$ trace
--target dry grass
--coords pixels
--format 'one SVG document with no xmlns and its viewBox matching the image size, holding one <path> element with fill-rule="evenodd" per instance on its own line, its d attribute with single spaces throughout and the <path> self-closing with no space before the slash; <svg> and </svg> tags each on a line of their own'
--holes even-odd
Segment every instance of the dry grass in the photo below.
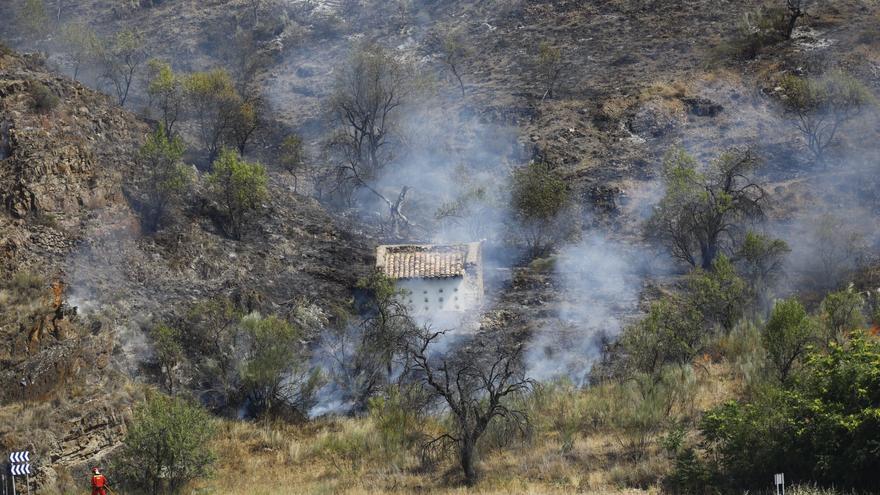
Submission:
<svg viewBox="0 0 880 495">
<path fill-rule="evenodd" d="M 416 449 L 389 447 L 383 444 L 381 432 L 372 418 L 322 420 L 303 425 L 259 424 L 223 421 L 214 447 L 219 457 L 214 477 L 191 487 L 200 493 L 229 494 L 402 494 L 406 493 L 469 494 L 615 494 L 658 493 L 657 481 L 672 468 L 671 461 L 660 445 L 660 434 L 652 438 L 641 456 L 627 450 L 622 434 L 605 425 L 609 412 L 601 392 L 561 385 L 523 404 L 532 414 L 534 431 L 530 439 L 513 440 L 501 448 L 484 448 L 479 463 L 481 479 L 476 487 L 468 489 L 459 484 L 458 470 L 453 458 L 432 470 L 421 469 Z M 731 368 L 723 363 L 706 362 L 694 364 L 696 393 L 692 404 L 673 413 L 683 417 L 726 400 L 736 387 L 731 381 Z"/>
</svg>

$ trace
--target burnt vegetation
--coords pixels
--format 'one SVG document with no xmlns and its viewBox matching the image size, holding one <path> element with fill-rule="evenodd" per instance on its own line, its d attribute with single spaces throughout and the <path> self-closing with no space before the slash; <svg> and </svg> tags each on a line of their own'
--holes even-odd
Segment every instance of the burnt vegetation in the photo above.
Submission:
<svg viewBox="0 0 880 495">
<path fill-rule="evenodd" d="M 266 492 L 374 493 L 611 493 L 638 490 L 678 493 L 733 493 L 765 489 L 771 474 L 785 472 L 795 494 L 869 490 L 877 485 L 880 393 L 880 202 L 877 198 L 880 9 L 868 3 L 768 0 L 750 2 L 396 1 L 181 1 L 13 0 L 0 4 L 0 40 L 0 82 L 0 445 L 40 455 L 34 478 L 41 493 L 78 493 L 86 466 L 106 463 L 111 479 L 130 493 L 253 492 L 236 473 L 246 470 L 266 480 Z M 375 265 L 378 245 L 480 242 L 481 258 L 461 270 L 482 270 L 483 304 L 476 312 L 426 315 L 413 309 L 466 296 L 444 280 L 396 279 Z"/>
</svg>

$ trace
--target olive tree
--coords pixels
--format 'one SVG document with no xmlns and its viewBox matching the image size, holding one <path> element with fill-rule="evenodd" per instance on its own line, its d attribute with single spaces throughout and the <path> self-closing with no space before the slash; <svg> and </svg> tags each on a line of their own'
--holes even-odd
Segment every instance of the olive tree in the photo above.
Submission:
<svg viewBox="0 0 880 495">
<path fill-rule="evenodd" d="M 157 326 L 151 330 L 150 335 L 153 341 L 155 358 L 159 373 L 162 378 L 163 385 L 169 394 L 173 394 L 178 380 L 177 368 L 184 358 L 184 352 L 181 343 L 180 330 L 175 327 L 162 324 Z"/>
<path fill-rule="evenodd" d="M 82 24 L 72 23 L 64 26 L 61 35 L 63 41 L 68 55 L 73 63 L 73 79 L 77 81 L 81 67 L 93 61 L 100 49 L 100 41 L 96 33 L 88 27 Z"/>
<path fill-rule="evenodd" d="M 739 273 L 748 284 L 750 291 L 758 302 L 763 305 L 768 301 L 772 290 L 783 273 L 785 257 L 791 250 L 786 242 L 780 239 L 776 239 L 760 233 L 748 231 L 733 258 Z"/>
<path fill-rule="evenodd" d="M 817 162 L 827 167 L 826 152 L 834 142 L 842 125 L 858 116 L 865 108 L 876 103 L 869 89 L 854 77 L 840 70 L 836 70 L 820 78 L 813 78 L 790 75 L 783 79 L 782 86 L 784 92 L 783 105 L 788 114 L 794 116 L 794 123 L 806 142 L 808 148 Z"/>
<path fill-rule="evenodd" d="M 147 92 L 153 105 L 159 109 L 165 130 L 172 135 L 174 131 L 174 126 L 182 115 L 184 109 L 185 97 L 183 79 L 180 75 L 176 74 L 168 63 L 157 59 L 151 59 L 148 64 L 148 83 Z"/>
<path fill-rule="evenodd" d="M 543 90 L 542 101 L 548 98 L 553 99 L 559 78 L 568 65 L 564 62 L 561 48 L 554 46 L 546 42 L 542 42 L 538 48 L 538 55 L 536 63 L 539 74 L 539 79 Z"/>
<path fill-rule="evenodd" d="M 170 494 L 179 493 L 188 481 L 207 476 L 216 456 L 209 447 L 215 431 L 214 423 L 210 415 L 199 407 L 188 403 L 180 398 L 174 398 L 152 393 L 136 410 L 119 456 L 114 462 L 113 469 L 123 486 L 139 491 L 155 494 Z"/>
<path fill-rule="evenodd" d="M 297 134 L 291 134 L 285 138 L 281 145 L 281 156 L 280 161 L 285 170 L 293 176 L 294 180 L 294 191 L 296 194 L 298 188 L 299 176 L 306 169 L 306 159 L 303 141 Z"/>
<path fill-rule="evenodd" d="M 127 29 L 117 33 L 108 41 L 104 43 L 99 52 L 103 78 L 111 83 L 115 91 L 119 105 L 124 106 L 127 100 L 137 71 L 147 59 L 146 44 L 141 34 L 134 30 Z"/>
<path fill-rule="evenodd" d="M 314 404 L 314 395 L 321 382 L 321 375 L 318 369 L 309 366 L 309 358 L 302 330 L 287 321 L 274 316 L 264 318 L 249 316 L 242 320 L 243 336 L 246 343 L 243 347 L 241 377 L 243 394 L 247 397 L 251 413 L 256 416 L 285 414 L 285 408 L 303 417 Z"/>
<path fill-rule="evenodd" d="M 765 327 L 762 340 L 770 362 L 782 383 L 787 383 L 795 367 L 808 350 L 808 345 L 817 337 L 817 328 L 813 321 L 807 314 L 803 306 L 794 298 L 777 302 Z"/>
<path fill-rule="evenodd" d="M 748 150 L 732 150 L 724 153 L 709 164 L 704 171 L 699 169 L 697 161 L 683 149 L 674 149 L 665 156 L 663 178 L 667 190 L 646 226 L 646 234 L 667 245 L 674 257 L 695 267 L 699 266 L 710 271 L 715 258 L 723 252 L 734 250 L 738 234 L 743 233 L 746 221 L 763 217 L 762 204 L 766 194 L 763 188 L 748 178 L 747 174 L 757 166 L 757 158 Z"/>
<path fill-rule="evenodd" d="M 465 94 L 465 89 L 462 78 L 462 66 L 465 60 L 470 56 L 471 52 L 463 38 L 460 31 L 452 30 L 445 35 L 442 41 L 442 58 L 443 62 L 457 82 L 463 97 Z"/>
<path fill-rule="evenodd" d="M 241 239 L 247 219 L 257 210 L 268 196 L 267 185 L 268 178 L 266 168 L 258 163 L 250 163 L 243 160 L 235 151 L 228 149 L 223 149 L 212 167 L 212 172 L 206 176 L 211 199 L 217 204 L 222 217 L 224 230 L 235 239 Z"/>
<path fill-rule="evenodd" d="M 146 228 L 150 231 L 156 231 L 165 219 L 170 208 L 181 200 L 193 180 L 192 170 L 181 161 L 185 148 L 182 139 L 178 137 L 169 137 L 162 124 L 159 128 L 149 136 L 137 155 L 139 164 L 143 170 L 145 197 L 142 209 Z"/>
<path fill-rule="evenodd" d="M 580 228 L 579 218 L 567 184 L 550 165 L 544 162 L 533 162 L 514 171 L 510 198 L 514 221 L 509 227 L 513 240 L 524 242 L 531 256 L 538 257 L 546 255 L 561 243 L 577 236 Z"/>
<path fill-rule="evenodd" d="M 191 74 L 185 79 L 184 84 L 188 109 L 196 124 L 196 133 L 202 147 L 207 153 L 207 158 L 209 162 L 213 161 L 224 146 L 226 137 L 230 135 L 238 117 L 238 113 L 242 104 L 242 100 L 229 73 L 221 68 L 205 72 L 199 72 Z"/>
</svg>

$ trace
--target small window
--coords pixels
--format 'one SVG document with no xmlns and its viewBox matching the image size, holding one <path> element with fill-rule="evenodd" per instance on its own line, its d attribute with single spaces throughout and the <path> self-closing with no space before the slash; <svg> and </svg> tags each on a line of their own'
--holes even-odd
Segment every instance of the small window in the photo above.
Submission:
<svg viewBox="0 0 880 495">
<path fill-rule="evenodd" d="M 439 289 L 439 293 L 443 293 L 445 291 L 442 289 L 443 288 Z"/>
<path fill-rule="evenodd" d="M 460 309 L 459 305 L 457 305 L 456 304 L 455 309 L 458 310 Z"/>
<path fill-rule="evenodd" d="M 425 290 L 424 289 L 423 294 L 428 294 L 428 292 L 429 291 Z"/>
<path fill-rule="evenodd" d="M 429 301 L 428 297 L 427 299 L 426 297 L 424 300 L 425 303 L 428 303 Z"/>
<path fill-rule="evenodd" d="M 413 304 L 413 300 L 411 298 L 408 302 L 410 305 Z"/>
<path fill-rule="evenodd" d="M 426 306 L 424 309 L 425 312 L 428 312 L 429 310 L 430 309 Z"/>
<path fill-rule="evenodd" d="M 455 301 L 458 301 L 458 297 L 456 295 L 454 298 Z M 411 300 L 410 302 L 412 302 Z"/>
<path fill-rule="evenodd" d="M 441 298 L 440 296 L 439 301 L 441 304 L 444 300 L 444 298 L 442 297 Z"/>
<path fill-rule="evenodd" d="M 453 288 L 454 292 L 458 292 L 458 288 L 454 288 L 454 290 Z"/>
</svg>

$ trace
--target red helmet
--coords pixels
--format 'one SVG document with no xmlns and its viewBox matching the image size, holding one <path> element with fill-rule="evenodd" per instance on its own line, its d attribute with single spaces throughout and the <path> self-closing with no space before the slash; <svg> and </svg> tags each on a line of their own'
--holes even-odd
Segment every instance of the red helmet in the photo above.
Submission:
<svg viewBox="0 0 880 495">
<path fill-rule="evenodd" d="M 96 466 L 92 468 L 92 472 L 96 474 L 100 473 L 100 468 L 97 466 Z"/>
</svg>

